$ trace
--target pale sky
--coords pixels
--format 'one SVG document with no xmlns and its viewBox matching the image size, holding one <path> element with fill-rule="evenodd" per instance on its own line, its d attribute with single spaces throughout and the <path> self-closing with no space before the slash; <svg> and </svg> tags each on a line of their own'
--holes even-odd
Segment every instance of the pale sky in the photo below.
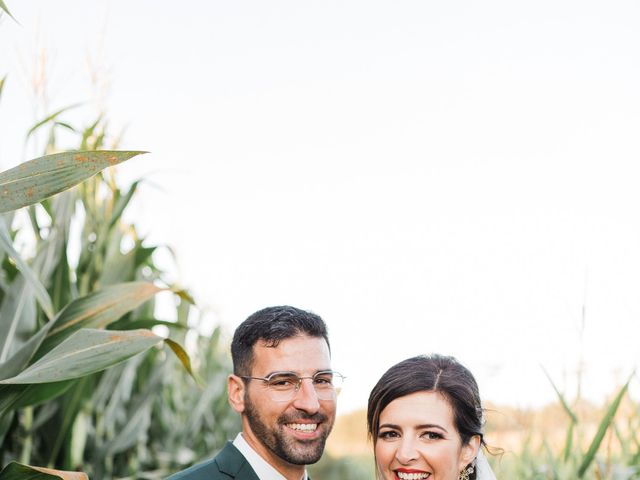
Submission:
<svg viewBox="0 0 640 480">
<path fill-rule="evenodd" d="M 99 77 L 101 98 L 115 130 L 126 127 L 122 148 L 152 151 L 119 167 L 121 181 L 148 178 L 130 215 L 150 242 L 173 245 L 180 266 L 174 277 L 191 290 L 206 312 L 204 330 L 223 323 L 229 332 L 252 312 L 267 305 L 290 304 L 321 314 L 330 327 L 334 367 L 349 377 L 340 400 L 342 412 L 364 406 L 370 389 L 387 367 L 414 354 L 436 352 L 455 355 L 476 374 L 484 399 L 523 407 L 556 400 L 540 366 L 547 368 L 560 388 L 573 395 L 579 358 L 584 358 L 584 393 L 600 402 L 639 364 L 640 274 L 640 29 L 640 5 L 635 2 L 542 1 L 538 2 L 300 1 L 167 2 L 108 0 L 5 0 L 20 24 L 3 17 L 0 27 L 0 75 L 9 74 L 0 106 L 0 168 L 5 169 L 33 155 L 23 151 L 24 132 L 36 121 L 28 81 L 39 47 L 46 48 L 49 112 L 81 100 L 88 103 L 65 118 L 82 122 L 95 116 L 90 70 Z M 581 311 L 586 299 L 586 324 L 581 337 Z"/>
</svg>

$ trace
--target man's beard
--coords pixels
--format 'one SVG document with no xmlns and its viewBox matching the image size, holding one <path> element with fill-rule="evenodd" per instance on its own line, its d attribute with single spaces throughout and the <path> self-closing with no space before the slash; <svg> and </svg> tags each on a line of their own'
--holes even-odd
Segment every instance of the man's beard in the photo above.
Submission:
<svg viewBox="0 0 640 480">
<path fill-rule="evenodd" d="M 320 413 L 311 415 L 299 410 L 294 414 L 285 413 L 278 418 L 275 426 L 269 426 L 262 421 L 259 413 L 251 401 L 247 394 L 244 399 L 245 405 L 244 413 L 255 436 L 270 450 L 276 455 L 292 465 L 307 465 L 316 463 L 322 456 L 326 440 L 332 425 L 318 438 L 308 442 L 287 438 L 281 428 L 287 428 L 283 425 L 302 419 L 326 424 L 327 416 Z"/>
</svg>

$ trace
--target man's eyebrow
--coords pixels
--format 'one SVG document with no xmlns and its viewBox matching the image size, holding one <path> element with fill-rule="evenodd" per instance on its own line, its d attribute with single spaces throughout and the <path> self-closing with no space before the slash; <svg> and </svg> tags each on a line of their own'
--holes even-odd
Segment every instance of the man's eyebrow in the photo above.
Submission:
<svg viewBox="0 0 640 480">
<path fill-rule="evenodd" d="M 297 372 L 291 371 L 287 371 L 278 370 L 270 372 L 263 377 L 267 378 L 274 374 L 285 375 L 294 375 L 300 377 L 301 375 Z M 312 375 L 315 375 L 322 372 L 334 372 L 329 368 L 323 368 L 315 371 Z"/>
<path fill-rule="evenodd" d="M 289 371 L 276 370 L 268 373 L 263 377 L 266 378 L 267 378 L 273 375 L 293 375 L 298 376 L 297 372 Z"/>
</svg>

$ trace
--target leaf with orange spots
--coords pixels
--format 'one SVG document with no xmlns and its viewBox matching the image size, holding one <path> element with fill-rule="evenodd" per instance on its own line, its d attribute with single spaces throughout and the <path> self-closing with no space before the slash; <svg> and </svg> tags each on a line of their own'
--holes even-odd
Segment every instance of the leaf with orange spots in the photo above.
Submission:
<svg viewBox="0 0 640 480">
<path fill-rule="evenodd" d="M 148 349 L 164 339 L 145 329 L 121 331 L 112 331 L 93 329 L 81 329 L 70 336 L 40 359 L 16 376 L 4 380 L 0 380 L 0 384 L 27 384 L 59 382 L 81 377 L 101 371 Z"/>
<path fill-rule="evenodd" d="M 35 204 L 53 195 L 68 189 L 93 176 L 107 167 L 116 165 L 145 152 L 139 151 L 78 151 L 53 154 L 37 158 L 23 163 L 9 170 L 0 173 L 0 213 L 11 211 L 26 206 Z"/>
<path fill-rule="evenodd" d="M 163 289 L 149 282 L 127 282 L 109 286 L 73 301 L 62 309 L 53 321 L 53 325 L 47 337 L 35 357 L 38 358 L 53 348 L 74 332 L 82 328 L 105 328 L 123 316 L 141 305 Z"/>
</svg>

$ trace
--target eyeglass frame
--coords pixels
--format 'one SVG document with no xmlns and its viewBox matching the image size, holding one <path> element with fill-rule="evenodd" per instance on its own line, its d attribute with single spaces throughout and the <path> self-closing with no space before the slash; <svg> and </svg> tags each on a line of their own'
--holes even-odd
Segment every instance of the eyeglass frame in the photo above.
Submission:
<svg viewBox="0 0 640 480">
<path fill-rule="evenodd" d="M 244 376 L 240 375 L 238 377 L 244 380 L 262 380 L 266 385 L 267 390 L 274 391 L 269 387 L 268 383 L 275 375 L 288 375 L 295 376 L 297 380 L 295 387 L 293 390 L 291 398 L 286 400 L 273 400 L 282 402 L 287 401 L 292 401 L 300 390 L 303 380 L 306 379 L 314 380 L 318 375 L 331 373 L 333 377 L 339 376 L 343 382 L 347 377 L 334 370 L 324 370 L 316 372 L 313 376 L 300 376 L 296 373 L 291 371 L 276 371 L 265 377 Z M 331 385 L 331 389 L 336 397 L 341 389 L 336 389 L 334 385 Z M 319 394 L 314 385 L 314 391 Z"/>
</svg>

